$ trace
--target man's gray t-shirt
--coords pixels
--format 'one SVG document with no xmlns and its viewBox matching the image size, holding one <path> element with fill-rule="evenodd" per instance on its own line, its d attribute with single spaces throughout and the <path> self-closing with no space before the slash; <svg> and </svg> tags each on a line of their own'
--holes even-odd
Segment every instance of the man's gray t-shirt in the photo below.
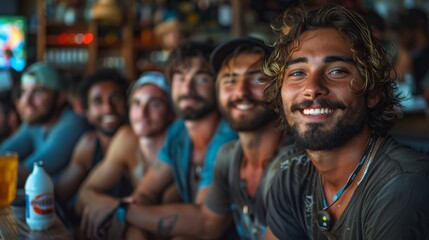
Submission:
<svg viewBox="0 0 429 240">
<path fill-rule="evenodd" d="M 365 176 L 356 189 L 351 199 L 343 213 L 328 232 L 321 232 L 318 227 L 317 220 L 317 213 L 323 209 L 322 191 L 319 174 L 308 157 L 304 154 L 299 154 L 282 160 L 282 168 L 273 179 L 268 199 L 267 223 L 274 235 L 280 239 L 417 239 L 429 239 L 429 156 L 421 154 L 406 147 L 400 146 L 391 138 L 387 137 L 374 158 Z"/>
<path fill-rule="evenodd" d="M 265 215 L 266 211 L 265 203 L 267 194 L 271 180 L 276 170 L 280 168 L 278 159 L 282 159 L 286 156 L 296 152 L 296 147 L 287 142 L 282 144 L 271 158 L 269 166 L 265 169 L 255 196 L 252 198 L 247 194 L 245 181 L 240 179 L 240 166 L 243 155 L 241 146 L 239 141 L 234 141 L 224 145 L 219 151 L 217 156 L 214 177 L 214 181 L 210 188 L 210 191 L 206 199 L 206 203 L 209 209 L 220 214 L 227 214 L 231 213 L 234 219 L 236 229 L 241 239 L 262 239 L 266 229 Z"/>
</svg>

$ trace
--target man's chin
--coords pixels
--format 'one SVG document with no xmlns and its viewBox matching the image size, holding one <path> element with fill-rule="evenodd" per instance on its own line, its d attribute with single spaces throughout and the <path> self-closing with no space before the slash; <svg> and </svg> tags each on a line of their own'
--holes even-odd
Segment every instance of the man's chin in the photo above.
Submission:
<svg viewBox="0 0 429 240">
<path fill-rule="evenodd" d="M 98 128 L 100 132 L 101 132 L 105 135 L 110 137 L 114 135 L 119 128 L 119 126 L 118 126 L 114 128 Z"/>
<path fill-rule="evenodd" d="M 43 124 L 38 118 L 30 117 L 26 117 L 28 118 L 24 118 L 21 120 L 29 125 L 36 125 Z"/>
</svg>

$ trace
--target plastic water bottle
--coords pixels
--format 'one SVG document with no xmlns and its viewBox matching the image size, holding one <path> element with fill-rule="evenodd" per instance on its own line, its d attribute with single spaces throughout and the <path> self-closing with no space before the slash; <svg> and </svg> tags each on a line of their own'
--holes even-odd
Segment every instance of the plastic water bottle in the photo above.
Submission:
<svg viewBox="0 0 429 240">
<path fill-rule="evenodd" d="M 27 224 L 31 230 L 39 231 L 44 230 L 48 228 L 53 225 L 55 217 L 55 211 L 54 192 L 53 183 L 49 176 L 45 171 L 43 167 L 43 162 L 35 162 L 34 167 L 32 172 L 27 179 L 25 184 L 26 206 L 26 220 Z"/>
</svg>

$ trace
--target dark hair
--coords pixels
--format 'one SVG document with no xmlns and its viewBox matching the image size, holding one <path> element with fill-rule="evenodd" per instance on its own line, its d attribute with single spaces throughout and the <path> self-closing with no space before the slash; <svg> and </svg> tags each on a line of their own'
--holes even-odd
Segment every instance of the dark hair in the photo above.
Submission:
<svg viewBox="0 0 429 240">
<path fill-rule="evenodd" d="M 285 119 L 281 97 L 281 90 L 286 64 L 290 59 L 291 53 L 297 50 L 300 46 L 299 39 L 302 34 L 307 31 L 323 28 L 332 28 L 339 32 L 351 42 L 354 61 L 356 62 L 357 68 L 364 82 L 362 87 L 358 89 L 351 84 L 351 88 L 353 92 L 367 96 L 376 94 L 379 98 L 378 104 L 369 110 L 368 123 L 370 127 L 377 135 L 384 136 L 392 125 L 395 119 L 397 111 L 402 109 L 397 91 L 397 87 L 394 78 L 391 74 L 393 68 L 389 55 L 379 40 L 376 39 L 372 34 L 370 25 L 358 14 L 339 5 L 330 5 L 314 9 L 306 9 L 302 7 L 289 8 L 271 24 L 273 30 L 277 33 L 278 37 L 275 43 L 273 52 L 263 66 L 263 70 L 267 75 L 272 77 L 269 81 L 264 93 L 266 99 L 274 109 L 280 116 L 279 123 L 280 127 L 285 125 Z"/>
<path fill-rule="evenodd" d="M 126 93 L 129 83 L 127 79 L 117 70 L 112 68 L 101 68 L 94 73 L 88 76 L 83 80 L 79 86 L 80 97 L 83 105 L 84 109 L 88 109 L 88 93 L 90 88 L 94 85 L 103 82 L 113 82 L 119 86 L 125 99 L 126 97 Z"/>
<path fill-rule="evenodd" d="M 164 73 L 166 78 L 171 86 L 171 80 L 177 66 L 182 65 L 188 66 L 190 63 L 191 58 L 198 57 L 204 62 L 211 66 L 209 59 L 210 59 L 210 55 L 213 49 L 213 45 L 208 42 L 201 42 L 187 41 L 171 52 L 171 53 L 167 61 L 164 69 Z M 213 75 L 214 77 L 214 70 Z"/>
<path fill-rule="evenodd" d="M 265 49 L 259 46 L 252 44 L 240 44 L 242 45 L 238 45 L 230 54 L 226 56 L 222 62 L 221 67 L 222 68 L 227 62 L 241 54 L 260 54 L 262 59 L 265 59 L 269 54 L 269 52 Z"/>
<path fill-rule="evenodd" d="M 268 57 L 269 53 L 269 52 L 265 49 L 259 46 L 252 44 L 244 43 L 246 44 L 241 44 L 234 48 L 234 50 L 228 55 L 224 58 L 220 67 L 221 68 L 229 61 L 239 55 L 244 54 L 260 54 L 261 56 L 262 61 Z M 220 75 L 217 75 L 216 82 L 216 89 L 218 90 L 219 85 L 217 80 Z"/>
</svg>

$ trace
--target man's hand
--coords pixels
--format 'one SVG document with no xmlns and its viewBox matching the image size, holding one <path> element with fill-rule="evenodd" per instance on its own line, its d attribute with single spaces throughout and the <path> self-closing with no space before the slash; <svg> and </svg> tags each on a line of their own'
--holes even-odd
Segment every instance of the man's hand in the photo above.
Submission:
<svg viewBox="0 0 429 240">
<path fill-rule="evenodd" d="M 95 203 L 90 206 L 85 207 L 82 215 L 81 222 L 80 230 L 87 238 L 92 239 L 105 239 L 107 231 L 110 227 L 112 223 L 112 219 L 115 215 L 116 209 L 119 204 L 119 199 L 115 202 L 99 202 Z"/>
<path fill-rule="evenodd" d="M 112 240 L 125 239 L 124 237 L 124 233 L 126 229 L 127 225 L 126 224 L 119 221 L 118 220 L 116 214 L 116 210 L 113 215 L 110 219 L 108 226 L 108 229 L 102 234 L 107 234 L 107 237 L 106 235 L 102 236 L 106 238 L 103 239 Z"/>
</svg>

